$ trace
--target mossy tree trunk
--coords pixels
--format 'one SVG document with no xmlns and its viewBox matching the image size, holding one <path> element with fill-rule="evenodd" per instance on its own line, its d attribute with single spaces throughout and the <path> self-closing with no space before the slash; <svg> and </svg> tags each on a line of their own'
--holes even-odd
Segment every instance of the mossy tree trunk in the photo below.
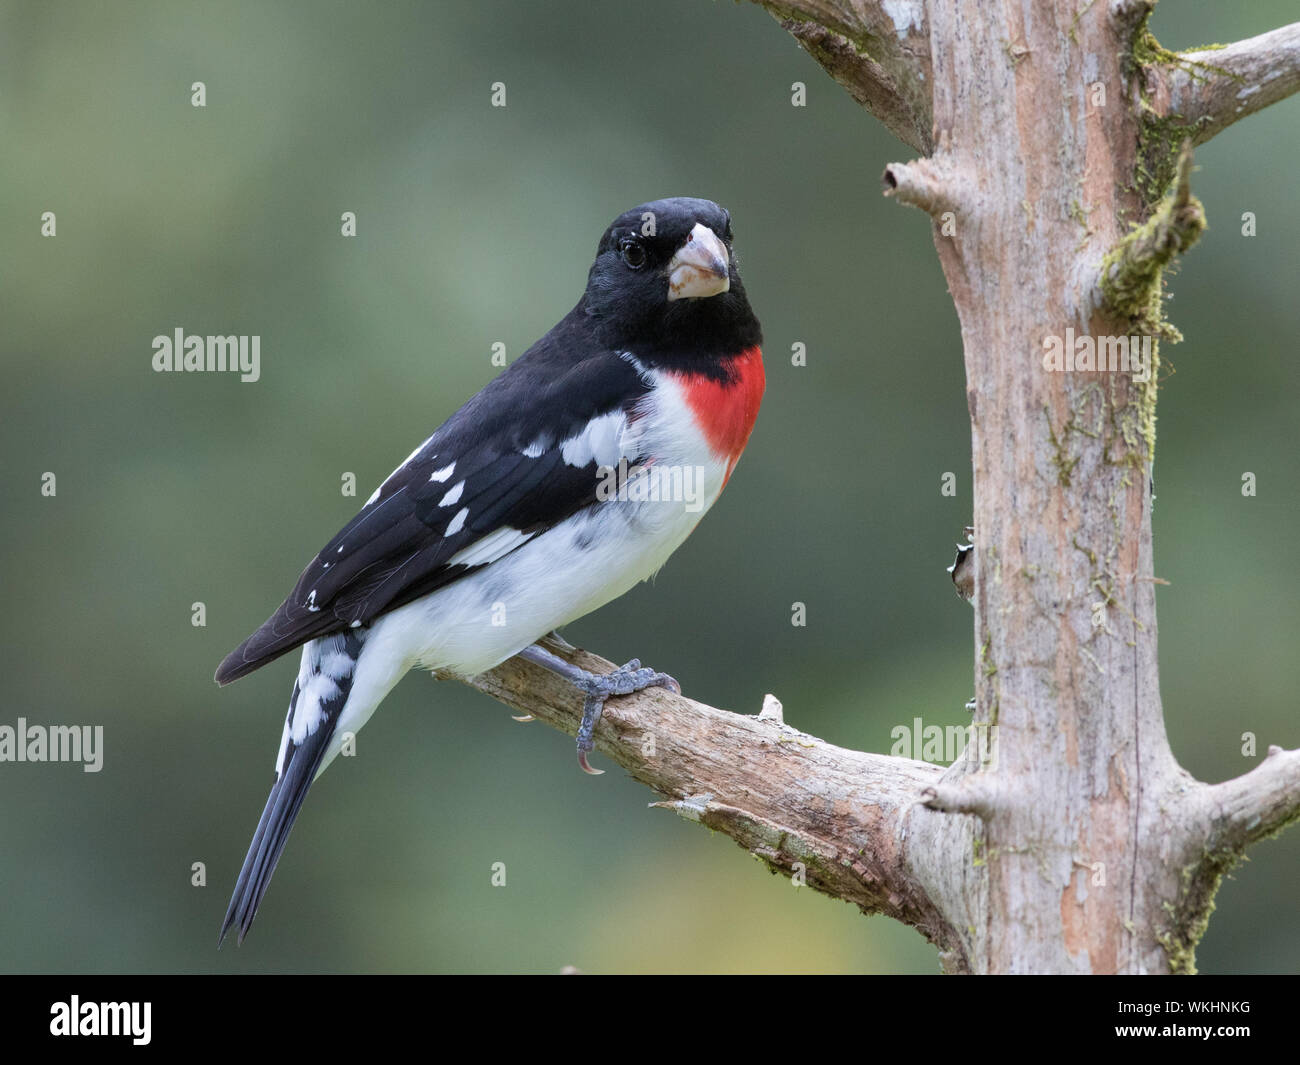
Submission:
<svg viewBox="0 0 1300 1065">
<path fill-rule="evenodd" d="M 938 866 L 978 853 L 986 872 L 975 905 L 965 883 L 940 904 L 963 941 L 958 967 L 988 972 L 1161 972 L 1190 970 L 1220 873 L 1239 853 L 1223 846 L 1221 791 L 1198 784 L 1177 765 L 1167 741 L 1160 698 L 1151 521 L 1151 483 L 1160 341 L 1179 338 L 1162 316 L 1162 268 L 1195 241 L 1206 221 L 1189 188 L 1190 145 L 1239 116 L 1254 72 L 1275 100 L 1296 87 L 1296 26 L 1228 50 L 1185 58 L 1161 49 L 1147 27 L 1152 5 L 1140 1 L 1023 3 L 982 0 L 768 5 L 803 40 L 810 22 L 845 33 L 865 65 L 853 68 L 839 51 L 830 70 L 843 83 L 869 77 L 872 55 L 925 56 L 912 70 L 929 91 L 928 158 L 885 169 L 887 192 L 930 213 L 936 247 L 962 327 L 974 470 L 976 722 L 997 726 L 997 766 L 952 770 L 934 790 L 930 806 L 961 821 L 961 832 L 948 827 L 914 863 Z M 1179 95 L 1198 111 L 1184 115 L 1169 104 Z M 906 63 L 893 62 L 891 84 L 905 76 Z"/>
<path fill-rule="evenodd" d="M 1158 339 L 1151 339 L 1148 365 L 1134 370 L 1131 357 L 1113 371 L 1092 368 L 1136 337 L 1160 332 L 1160 268 L 1155 254 L 1126 272 L 1126 305 L 1108 299 L 1111 252 L 1127 238 L 1128 222 L 1150 215 L 1134 179 L 1141 125 L 1132 72 L 1124 69 L 1132 33 L 1100 4 L 1076 17 L 1073 5 L 1034 5 L 1032 22 L 1018 3 L 992 18 L 996 5 L 972 1 L 929 5 L 936 152 L 922 163 L 887 170 L 891 192 L 933 214 L 936 245 L 960 319 L 971 421 L 974 477 L 976 720 L 998 726 L 997 764 L 972 773 L 949 774 L 931 805 L 963 820 L 986 865 L 985 911 L 968 923 L 964 962 L 980 972 L 1165 971 L 1189 938 L 1169 914 L 1184 890 L 1179 871 L 1199 857 L 1205 829 L 1185 813 L 1192 780 L 1177 766 L 1166 739 L 1159 690 L 1150 497 Z M 1202 223 L 1198 212 L 1186 212 L 1184 245 Z"/>
</svg>

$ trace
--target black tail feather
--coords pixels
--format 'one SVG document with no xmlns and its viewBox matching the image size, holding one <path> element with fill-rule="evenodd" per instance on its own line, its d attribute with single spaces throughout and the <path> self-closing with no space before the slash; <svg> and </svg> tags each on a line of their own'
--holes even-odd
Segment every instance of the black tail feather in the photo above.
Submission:
<svg viewBox="0 0 1300 1065">
<path fill-rule="evenodd" d="M 242 867 L 220 932 L 219 947 L 232 926 L 238 924 L 238 940 L 241 945 L 251 926 L 306 795 L 319 770 L 348 698 L 367 630 L 358 629 L 313 641 L 304 648 L 302 667 L 290 699 L 281 764 Z M 292 733 L 297 714 L 304 714 L 315 720 L 315 730 L 295 743 Z M 314 705 L 298 705 L 303 700 L 314 701 Z"/>
<path fill-rule="evenodd" d="M 219 947 L 232 925 L 238 924 L 238 941 L 241 945 L 250 928 L 308 790 L 316 774 L 335 729 L 336 717 L 332 715 L 299 746 L 290 745 L 287 764 L 274 783 L 239 875 L 220 933 Z"/>
</svg>

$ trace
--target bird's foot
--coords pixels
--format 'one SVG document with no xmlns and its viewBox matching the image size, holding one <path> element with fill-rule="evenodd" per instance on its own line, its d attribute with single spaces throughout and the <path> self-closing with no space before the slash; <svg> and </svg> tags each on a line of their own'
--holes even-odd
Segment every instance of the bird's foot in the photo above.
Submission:
<svg viewBox="0 0 1300 1065">
<path fill-rule="evenodd" d="M 633 659 L 609 674 L 599 675 L 584 671 L 585 678 L 573 682 L 585 695 L 582 720 L 577 734 L 577 750 L 580 767 L 589 774 L 600 775 L 604 771 L 591 767 L 587 757 L 594 745 L 594 730 L 601 716 L 606 701 L 613 696 L 631 694 L 653 686 L 665 687 L 677 694 L 681 692 L 680 684 L 668 674 L 641 667 L 639 660 Z"/>
<path fill-rule="evenodd" d="M 639 660 L 634 659 L 608 674 L 602 675 L 592 673 L 571 664 L 537 645 L 533 645 L 520 652 L 521 656 L 566 678 L 584 694 L 583 714 L 577 735 L 577 751 L 580 768 L 592 775 L 600 775 L 604 771 L 591 767 L 587 757 L 594 745 L 594 731 L 608 699 L 615 696 L 631 694 L 655 686 L 665 687 L 680 695 L 680 684 L 670 675 L 647 668 L 642 668 Z"/>
</svg>

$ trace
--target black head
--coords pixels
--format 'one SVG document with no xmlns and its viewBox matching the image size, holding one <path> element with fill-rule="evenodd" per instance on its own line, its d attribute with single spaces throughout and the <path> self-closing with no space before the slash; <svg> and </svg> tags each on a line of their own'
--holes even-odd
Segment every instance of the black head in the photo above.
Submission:
<svg viewBox="0 0 1300 1065">
<path fill-rule="evenodd" d="M 761 329 L 749 306 L 732 249 L 732 231 L 729 213 L 711 200 L 672 197 L 643 204 L 620 215 L 602 236 L 582 306 L 606 345 L 631 352 L 646 364 L 705 370 L 708 362 L 734 355 L 761 342 Z"/>
</svg>

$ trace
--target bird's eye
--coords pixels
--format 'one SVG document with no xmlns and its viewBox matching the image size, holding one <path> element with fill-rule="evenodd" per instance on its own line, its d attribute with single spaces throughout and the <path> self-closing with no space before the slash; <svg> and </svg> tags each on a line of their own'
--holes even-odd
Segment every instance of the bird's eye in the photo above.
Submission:
<svg viewBox="0 0 1300 1065">
<path fill-rule="evenodd" d="M 631 269 L 639 269 L 646 263 L 646 252 L 644 247 L 634 240 L 628 239 L 621 242 L 620 251 L 624 261 Z"/>
</svg>

